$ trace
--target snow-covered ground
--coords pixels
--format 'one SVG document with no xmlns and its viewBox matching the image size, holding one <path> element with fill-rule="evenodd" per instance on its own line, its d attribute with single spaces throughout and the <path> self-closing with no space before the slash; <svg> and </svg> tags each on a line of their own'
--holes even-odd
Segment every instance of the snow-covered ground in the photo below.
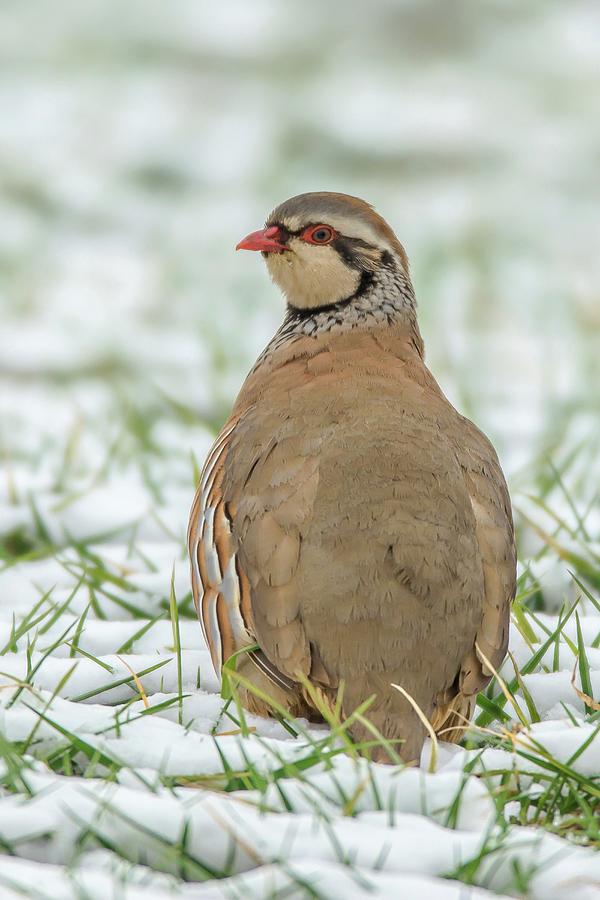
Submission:
<svg viewBox="0 0 600 900">
<path fill-rule="evenodd" d="M 598 505 L 600 337 L 597 159 L 600 151 L 598 9 L 594 0 L 523 4 L 415 2 L 296 4 L 291 0 L 138 2 L 23 2 L 2 9 L 0 111 L 0 682 L 0 897 L 73 898 L 353 897 L 476 898 L 507 895 L 560 900 L 599 897 L 600 723 L 600 509 Z M 430 364 L 451 398 L 494 437 L 511 482 L 519 527 L 520 591 L 503 681 L 484 696 L 465 748 L 426 747 L 421 771 L 371 765 L 346 751 L 341 729 L 256 719 L 223 700 L 190 601 L 184 538 L 196 471 L 249 366 L 278 323 L 282 306 L 258 259 L 232 253 L 239 236 L 259 225 L 271 207 L 294 192 L 327 187 L 369 198 L 397 229 L 410 254 Z"/>
</svg>

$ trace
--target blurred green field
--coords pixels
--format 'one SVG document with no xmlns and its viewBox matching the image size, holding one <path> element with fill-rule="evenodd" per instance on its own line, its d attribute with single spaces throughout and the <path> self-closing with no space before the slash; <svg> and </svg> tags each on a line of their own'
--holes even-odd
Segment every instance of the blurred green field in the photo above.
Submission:
<svg viewBox="0 0 600 900">
<path fill-rule="evenodd" d="M 598 540 L 600 321 L 598 230 L 600 130 L 597 102 L 600 71 L 595 42 L 598 10 L 594 2 L 454 3 L 451 10 L 439 2 L 303 5 L 265 0 L 217 7 L 189 0 L 167 8 L 162 4 L 64 3 L 56 16 L 50 3 L 6 3 L 0 39 L 4 75 L 0 87 L 0 169 L 3 199 L 0 232 L 0 354 L 2 451 L 9 460 L 24 458 L 55 472 L 68 443 L 73 475 L 95 468 L 71 435 L 83 433 L 118 456 L 201 454 L 205 446 L 187 429 L 198 422 L 213 430 L 223 420 L 243 376 L 281 319 L 282 303 L 258 260 L 235 255 L 232 246 L 286 196 L 309 189 L 343 190 L 369 199 L 393 224 L 410 255 L 429 363 L 451 399 L 493 437 L 513 487 L 517 507 L 530 505 L 525 495 L 542 496 L 562 519 L 571 512 L 563 490 L 551 491 L 559 471 L 567 489 L 587 510 L 589 535 Z"/>
</svg>

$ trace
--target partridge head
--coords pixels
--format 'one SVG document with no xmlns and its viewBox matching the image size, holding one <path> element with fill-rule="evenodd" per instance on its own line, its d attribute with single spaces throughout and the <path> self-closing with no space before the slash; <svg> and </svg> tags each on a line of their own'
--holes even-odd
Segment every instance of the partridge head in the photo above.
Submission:
<svg viewBox="0 0 600 900">
<path fill-rule="evenodd" d="M 263 228 L 244 237 L 237 248 L 260 251 L 287 304 L 285 319 L 251 371 L 205 463 L 190 516 L 189 537 L 193 594 L 216 670 L 236 651 L 243 680 L 242 700 L 251 711 L 269 715 L 268 696 L 294 714 L 318 719 L 319 711 L 338 702 L 347 716 L 368 700 L 370 720 L 386 741 L 371 755 L 388 762 L 392 744 L 406 761 L 418 759 L 425 732 L 416 704 L 444 739 L 459 740 L 476 696 L 505 656 L 509 609 L 515 588 L 515 555 L 510 500 L 496 455 L 487 438 L 449 403 L 425 365 L 406 253 L 389 225 L 363 200 L 342 194 L 319 192 L 293 197 L 274 209 Z M 373 737 L 365 725 L 355 724 L 350 731 L 357 742 Z"/>
<path fill-rule="evenodd" d="M 394 263 L 408 276 L 408 263 L 404 249 L 386 222 L 364 201 L 341 194 L 315 192 L 294 197 L 277 207 L 269 217 L 265 228 L 249 235 L 237 245 L 237 249 L 262 250 L 271 278 L 281 289 L 291 308 L 304 310 L 345 303 L 367 288 L 379 268 Z"/>
</svg>

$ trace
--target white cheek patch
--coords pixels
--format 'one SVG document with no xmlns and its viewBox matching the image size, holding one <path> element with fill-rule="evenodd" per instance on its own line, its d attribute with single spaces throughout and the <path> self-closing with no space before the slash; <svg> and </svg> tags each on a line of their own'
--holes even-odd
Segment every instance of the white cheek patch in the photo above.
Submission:
<svg viewBox="0 0 600 900">
<path fill-rule="evenodd" d="M 281 289 L 289 303 L 297 308 L 308 309 L 335 303 L 352 295 L 358 288 L 360 281 L 360 273 L 346 265 L 333 247 L 308 244 L 297 238 L 291 238 L 289 243 L 290 251 L 286 253 L 268 255 L 266 259 L 269 272 L 273 280 Z"/>
</svg>

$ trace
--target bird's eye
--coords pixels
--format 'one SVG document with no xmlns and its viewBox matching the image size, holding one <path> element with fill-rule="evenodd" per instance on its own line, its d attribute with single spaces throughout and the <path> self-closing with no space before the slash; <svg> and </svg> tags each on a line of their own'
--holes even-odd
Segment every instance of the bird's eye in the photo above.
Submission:
<svg viewBox="0 0 600 900">
<path fill-rule="evenodd" d="M 328 244 L 337 236 L 336 232 L 330 226 L 324 225 L 310 226 L 302 235 L 302 238 L 309 243 L 318 244 Z"/>
</svg>

